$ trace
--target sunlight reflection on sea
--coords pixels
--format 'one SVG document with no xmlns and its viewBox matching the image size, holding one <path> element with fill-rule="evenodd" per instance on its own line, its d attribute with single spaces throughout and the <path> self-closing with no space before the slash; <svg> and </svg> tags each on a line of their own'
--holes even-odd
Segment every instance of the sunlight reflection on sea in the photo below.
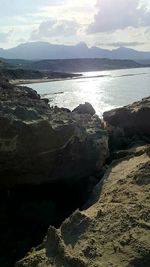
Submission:
<svg viewBox="0 0 150 267">
<path fill-rule="evenodd" d="M 60 107 L 64 107 L 68 108 L 72 110 L 81 103 L 88 102 L 92 104 L 96 111 L 98 115 L 102 116 L 102 112 L 131 103 L 142 98 L 150 95 L 150 68 L 139 68 L 137 69 L 129 69 L 108 71 L 94 72 L 83 73 L 84 77 L 75 79 L 56 81 L 44 83 L 31 84 L 27 86 L 29 86 L 37 91 L 43 97 L 49 98 L 50 102 L 50 105 L 56 105 Z"/>
</svg>

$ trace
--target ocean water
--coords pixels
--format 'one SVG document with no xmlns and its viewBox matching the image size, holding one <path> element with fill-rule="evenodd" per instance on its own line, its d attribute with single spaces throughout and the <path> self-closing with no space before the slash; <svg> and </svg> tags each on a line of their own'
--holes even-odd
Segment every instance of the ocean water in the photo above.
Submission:
<svg viewBox="0 0 150 267">
<path fill-rule="evenodd" d="M 99 116 L 102 116 L 103 112 L 114 108 L 126 105 L 150 95 L 150 68 L 139 68 L 137 69 L 129 69 L 108 71 L 92 72 L 84 72 L 82 78 L 71 79 L 58 81 L 46 82 L 47 83 L 28 84 L 28 86 L 32 88 L 38 92 L 42 97 L 49 98 L 50 102 L 50 105 L 54 106 L 55 105 L 66 108 L 73 109 L 80 104 L 86 102 L 90 102 L 93 106 Z"/>
</svg>

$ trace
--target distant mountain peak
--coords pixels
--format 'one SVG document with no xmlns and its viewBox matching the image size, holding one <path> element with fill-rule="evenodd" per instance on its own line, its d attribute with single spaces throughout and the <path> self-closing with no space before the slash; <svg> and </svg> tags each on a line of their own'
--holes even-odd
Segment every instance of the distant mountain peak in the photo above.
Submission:
<svg viewBox="0 0 150 267">
<path fill-rule="evenodd" d="M 17 47 L 29 47 L 32 46 L 30 47 L 35 46 L 45 46 L 46 45 L 50 46 L 51 44 L 48 42 L 42 42 L 38 41 L 40 42 L 29 42 L 23 43 L 18 45 Z"/>
<path fill-rule="evenodd" d="M 75 46 L 77 47 L 88 48 L 87 44 L 84 42 L 80 42 Z"/>
<path fill-rule="evenodd" d="M 129 48 L 122 46 L 121 46 L 117 48 L 112 50 L 113 51 L 122 51 L 130 49 Z"/>
<path fill-rule="evenodd" d="M 135 50 L 131 48 L 124 47 L 122 46 L 116 49 L 112 50 L 105 49 L 98 47 L 94 46 L 90 48 L 85 42 L 81 42 L 75 45 L 68 45 L 54 44 L 46 42 L 26 42 L 28 43 L 23 43 L 13 48 L 7 49 L 0 49 L 0 57 L 13 59 L 37 60 L 52 59 L 61 59 L 84 58 L 99 58 L 120 59 L 124 59 L 141 60 L 150 59 L 150 52 L 142 52 Z"/>
<path fill-rule="evenodd" d="M 140 52 L 132 48 L 121 46 L 118 48 L 111 51 L 123 51 L 121 52 L 128 51 Z"/>
</svg>

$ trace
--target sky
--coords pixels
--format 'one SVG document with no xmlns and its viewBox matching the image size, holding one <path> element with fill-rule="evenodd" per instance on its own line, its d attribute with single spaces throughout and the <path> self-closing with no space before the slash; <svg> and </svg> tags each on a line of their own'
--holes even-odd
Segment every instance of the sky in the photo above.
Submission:
<svg viewBox="0 0 150 267">
<path fill-rule="evenodd" d="M 150 51 L 150 0 L 0 0 L 0 48 L 8 48 L 13 47 L 22 43 L 29 42 L 42 41 L 57 44 L 74 45 L 81 42 L 85 42 L 90 47 L 95 46 L 110 49 L 114 49 L 121 46 L 129 47 L 137 50 Z"/>
</svg>

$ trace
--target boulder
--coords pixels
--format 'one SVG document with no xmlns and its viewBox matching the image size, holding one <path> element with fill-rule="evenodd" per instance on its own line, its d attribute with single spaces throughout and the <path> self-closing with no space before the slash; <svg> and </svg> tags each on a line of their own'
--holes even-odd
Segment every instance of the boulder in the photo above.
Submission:
<svg viewBox="0 0 150 267">
<path fill-rule="evenodd" d="M 150 115 L 150 97 L 146 97 L 148 98 L 143 98 L 141 101 L 135 102 L 132 104 L 119 108 L 106 112 L 104 112 L 103 116 L 106 126 L 107 129 L 110 135 L 110 138 L 111 146 L 116 149 L 123 149 L 130 145 L 132 141 L 137 143 L 138 140 L 143 140 L 147 142 L 150 142 L 150 119 L 149 121 Z"/>
<path fill-rule="evenodd" d="M 90 103 L 86 102 L 84 103 L 86 104 L 81 104 L 72 111 L 75 112 L 79 114 L 88 114 L 92 116 L 96 113 L 94 109 Z"/>
<path fill-rule="evenodd" d="M 150 198 L 149 194 L 150 186 L 150 147 L 146 146 L 141 148 L 137 148 L 134 154 L 112 163 L 106 172 L 103 178 L 95 188 L 93 194 L 92 205 L 88 209 L 81 211 L 77 210 L 67 219 L 63 223 L 59 229 L 50 226 L 46 236 L 41 245 L 36 248 L 31 250 L 25 257 L 16 264 L 16 267 L 36 266 L 47 267 L 57 267 L 61 266 L 74 267 L 101 267 L 116 266 L 120 267 L 134 266 L 149 267 L 150 257 Z"/>
<path fill-rule="evenodd" d="M 116 109 L 106 112 L 104 112 L 103 116 L 104 120 L 108 125 L 123 129 L 124 132 L 126 136 L 132 136 L 136 134 L 139 135 L 150 135 L 150 119 L 149 121 L 150 115 L 150 97 L 146 97 L 148 98 L 144 98 L 140 101 L 134 103 L 121 108 Z"/>
<path fill-rule="evenodd" d="M 106 132 L 102 129 L 101 120 L 95 116 L 92 117 L 87 114 L 79 114 L 75 112 L 71 112 L 55 107 L 50 107 L 47 102 L 41 98 L 35 91 L 27 87 L 22 87 L 10 85 L 9 83 L 4 82 L 0 84 L 0 178 L 0 187 L 10 187 L 17 184 L 35 184 L 48 183 L 54 181 L 61 181 L 66 180 L 73 181 L 87 177 L 100 169 L 108 155 L 108 137 Z"/>
</svg>

